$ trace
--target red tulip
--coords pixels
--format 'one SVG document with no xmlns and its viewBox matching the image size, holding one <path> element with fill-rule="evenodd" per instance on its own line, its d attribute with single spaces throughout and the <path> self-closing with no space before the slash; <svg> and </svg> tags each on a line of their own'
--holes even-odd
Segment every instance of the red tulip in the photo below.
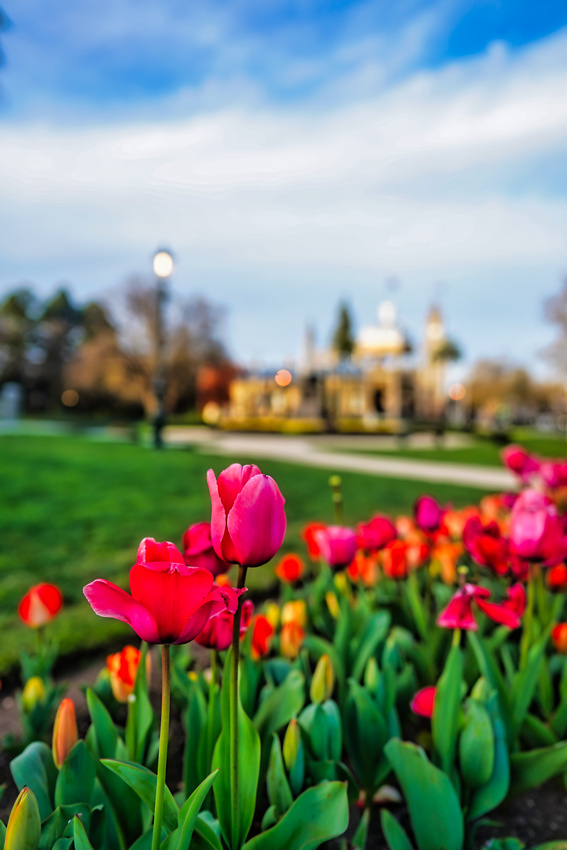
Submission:
<svg viewBox="0 0 567 850">
<path fill-rule="evenodd" d="M 275 573 L 281 581 L 288 583 L 294 583 L 300 580 L 304 572 L 305 568 L 303 560 L 296 554 L 292 553 L 284 556 L 277 565 L 275 569 Z"/>
<path fill-rule="evenodd" d="M 440 506 L 436 500 L 430 496 L 424 495 L 417 499 L 414 505 L 414 514 L 417 525 L 423 531 L 430 533 L 436 532 L 441 526 L 444 514 L 444 510 Z"/>
<path fill-rule="evenodd" d="M 512 444 L 503 449 L 501 456 L 503 463 L 525 483 L 529 482 L 530 478 L 539 471 L 540 464 L 538 460 L 527 452 L 523 447 Z"/>
<path fill-rule="evenodd" d="M 507 598 L 500 604 L 504 607 L 521 617 L 525 611 L 526 605 L 526 593 L 522 584 L 518 583 L 509 588 L 507 592 Z"/>
<path fill-rule="evenodd" d="M 231 645 L 234 619 L 234 613 L 226 610 L 216 616 L 211 618 L 197 637 L 195 638 L 196 642 L 202 646 L 219 651 L 224 651 Z M 253 604 L 251 600 L 245 600 L 242 605 L 240 631 L 241 638 L 246 634 L 252 618 L 253 608 Z"/>
<path fill-rule="evenodd" d="M 381 560 L 385 575 L 389 578 L 394 579 L 401 579 L 406 577 L 408 572 L 408 544 L 404 541 L 396 540 L 389 543 L 382 551 L 381 556 Z"/>
<path fill-rule="evenodd" d="M 38 628 L 50 622 L 58 613 L 61 609 L 63 604 L 63 598 L 61 592 L 58 587 L 52 584 L 44 583 L 31 587 L 19 604 L 18 612 L 20 617 L 25 624 L 33 628 Z"/>
<path fill-rule="evenodd" d="M 396 527 L 388 517 L 380 515 L 376 515 L 367 523 L 361 523 L 357 525 L 357 546 L 369 553 L 378 551 L 392 541 L 396 539 L 397 535 Z"/>
<path fill-rule="evenodd" d="M 269 653 L 271 644 L 275 631 L 274 627 L 266 616 L 260 614 L 255 617 L 252 629 L 251 654 L 253 658 L 257 660 L 264 657 Z"/>
<path fill-rule="evenodd" d="M 168 542 L 158 543 L 152 538 L 144 538 L 138 550 L 137 562 L 130 571 L 131 595 L 105 579 L 97 579 L 84 588 L 85 595 L 94 611 L 100 616 L 113 618 L 128 623 L 141 639 L 150 643 L 181 644 L 191 641 L 201 632 L 210 618 L 228 609 L 232 614 L 236 611 L 239 595 L 245 591 L 229 588 L 221 589 L 213 586 L 213 575 L 209 570 L 186 566 L 181 554 L 173 544 Z"/>
<path fill-rule="evenodd" d="M 547 584 L 550 589 L 562 589 L 567 587 L 567 567 L 564 562 L 551 568 L 547 573 Z"/>
<path fill-rule="evenodd" d="M 184 559 L 187 566 L 199 567 L 207 569 L 215 576 L 224 573 L 230 569 L 232 565 L 218 556 L 213 547 L 211 539 L 211 526 L 207 521 L 191 525 L 183 535 Z"/>
<path fill-rule="evenodd" d="M 514 505 L 511 513 L 510 530 L 511 551 L 524 560 L 541 562 L 546 566 L 552 566 L 562 561 L 567 553 L 567 540 L 562 519 L 558 514 L 557 509 L 548 497 L 535 490 L 527 490 L 521 493 Z"/>
<path fill-rule="evenodd" d="M 510 556 L 508 540 L 502 536 L 498 524 L 494 521 L 483 524 L 479 517 L 473 517 L 467 521 L 463 531 L 463 542 L 467 550 L 478 564 L 491 568 L 497 575 L 504 575 L 508 572 Z"/>
<path fill-rule="evenodd" d="M 255 567 L 266 563 L 277 553 L 284 539 L 286 524 L 283 496 L 274 480 L 269 476 L 262 474 L 256 465 L 242 466 L 236 463 L 221 472 L 217 480 L 212 469 L 208 471 L 207 478 L 212 504 L 211 539 L 217 555 L 227 561 L 246 567 Z"/>
<path fill-rule="evenodd" d="M 554 645 L 558 652 L 565 654 L 567 653 L 567 623 L 560 623 L 553 627 L 551 636 Z"/>
<path fill-rule="evenodd" d="M 473 603 L 482 611 L 494 621 L 513 629 L 520 625 L 520 616 L 514 609 L 518 602 L 517 598 L 509 599 L 504 604 L 498 604 L 487 601 L 491 593 L 485 588 L 480 587 L 467 583 L 456 592 L 449 604 L 438 616 L 437 624 L 442 627 L 455 629 L 474 630 L 478 628 L 472 609 Z"/>
<path fill-rule="evenodd" d="M 356 535 L 353 529 L 341 526 L 326 526 L 325 528 L 315 532 L 315 539 L 320 549 L 322 558 L 334 569 L 339 569 L 348 566 L 354 558 L 357 548 L 357 544 Z"/>
<path fill-rule="evenodd" d="M 411 710 L 416 714 L 430 719 L 433 715 L 437 687 L 433 686 L 429 686 L 422 689 L 415 694 L 410 703 Z"/>
</svg>

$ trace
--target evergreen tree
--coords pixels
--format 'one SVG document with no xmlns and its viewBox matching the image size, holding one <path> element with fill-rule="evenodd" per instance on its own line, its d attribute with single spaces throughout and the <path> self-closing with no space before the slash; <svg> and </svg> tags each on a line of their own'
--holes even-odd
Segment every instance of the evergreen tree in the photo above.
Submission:
<svg viewBox="0 0 567 850">
<path fill-rule="evenodd" d="M 347 303 L 344 301 L 339 304 L 339 311 L 337 323 L 332 340 L 332 347 L 338 354 L 340 359 L 345 359 L 351 356 L 354 348 L 354 341 L 350 311 Z"/>
</svg>

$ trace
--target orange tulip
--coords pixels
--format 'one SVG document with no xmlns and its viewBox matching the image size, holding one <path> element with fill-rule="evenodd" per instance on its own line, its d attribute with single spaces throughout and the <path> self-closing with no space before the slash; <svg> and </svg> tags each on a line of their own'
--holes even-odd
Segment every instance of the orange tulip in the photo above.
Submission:
<svg viewBox="0 0 567 850">
<path fill-rule="evenodd" d="M 400 579 L 406 577 L 408 570 L 408 561 L 407 557 L 408 545 L 405 541 L 397 540 L 389 544 L 382 550 L 381 557 L 384 572 L 387 577 L 393 579 Z"/>
<path fill-rule="evenodd" d="M 130 645 L 128 645 L 120 652 L 107 656 L 107 666 L 110 676 L 110 681 L 113 694 L 116 700 L 122 703 L 126 703 L 133 692 L 136 675 L 141 655 L 141 651 Z M 150 660 L 149 653 L 146 657 L 146 665 L 149 676 Z"/>
<path fill-rule="evenodd" d="M 60 705 L 55 720 L 52 743 L 53 757 L 56 766 L 59 770 L 78 739 L 78 734 L 74 703 L 70 698 L 64 698 Z"/>
<path fill-rule="evenodd" d="M 290 660 L 294 660 L 297 656 L 305 638 L 305 632 L 299 622 L 295 620 L 285 623 L 282 627 L 280 638 L 280 648 L 283 655 Z"/>
<path fill-rule="evenodd" d="M 463 551 L 463 546 L 458 543 L 445 543 L 435 546 L 431 553 L 432 561 L 439 564 L 442 579 L 445 584 L 454 584 L 457 579 L 457 563 L 459 558 Z"/>
<path fill-rule="evenodd" d="M 283 606 L 281 613 L 281 621 L 282 625 L 292 622 L 298 623 L 302 628 L 306 626 L 307 622 L 307 610 L 304 600 L 299 599 L 294 601 L 288 602 Z"/>
</svg>

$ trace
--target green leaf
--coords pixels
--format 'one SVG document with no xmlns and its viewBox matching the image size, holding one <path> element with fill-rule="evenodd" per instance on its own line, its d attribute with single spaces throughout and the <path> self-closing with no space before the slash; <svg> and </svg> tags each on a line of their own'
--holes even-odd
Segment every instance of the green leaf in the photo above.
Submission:
<svg viewBox="0 0 567 850">
<path fill-rule="evenodd" d="M 481 673 L 497 693 L 500 706 L 500 714 L 505 728 L 508 745 L 512 746 L 514 739 L 511 705 L 507 687 L 501 674 L 493 654 L 489 650 L 479 636 L 473 631 L 468 631 L 468 641 L 473 650 Z"/>
<path fill-rule="evenodd" d="M 350 843 L 352 850 L 365 850 L 368 833 L 368 830 L 370 818 L 370 808 L 365 808 L 355 832 Z"/>
<path fill-rule="evenodd" d="M 276 807 L 277 811 L 280 816 L 286 812 L 293 803 L 293 799 L 289 784 L 285 772 L 280 741 L 278 736 L 274 732 L 267 776 L 267 790 L 270 803 Z"/>
<path fill-rule="evenodd" d="M 87 836 L 83 825 L 79 817 L 75 816 L 73 820 L 74 828 L 73 839 L 74 837 L 74 846 L 75 850 L 94 850 Z"/>
<path fill-rule="evenodd" d="M 529 651 L 526 666 L 523 670 L 519 670 L 516 675 L 512 687 L 512 718 L 514 733 L 518 735 L 535 693 L 546 645 L 549 638 L 549 629 L 544 635 Z"/>
<path fill-rule="evenodd" d="M 324 654 L 328 654 L 331 660 L 339 686 L 344 685 L 345 676 L 345 672 L 343 663 L 334 645 L 325 639 L 315 635 L 307 635 L 304 641 L 303 646 L 308 650 L 311 657 L 316 661 Z"/>
<path fill-rule="evenodd" d="M 230 683 L 231 649 L 227 654 L 222 689 L 222 712 L 223 724 L 213 757 L 213 768 L 222 767 L 213 789 L 216 807 L 223 836 L 231 850 L 240 850 L 249 832 L 254 814 L 260 763 L 260 737 L 254 725 L 243 710 L 239 700 L 237 715 L 238 741 L 235 770 L 237 774 L 238 790 L 238 801 L 234 800 L 237 790 L 233 784 L 230 731 Z"/>
<path fill-rule="evenodd" d="M 463 671 L 462 653 L 460 647 L 454 645 L 449 654 L 443 672 L 438 682 L 435 700 L 435 705 L 432 720 L 432 731 L 435 762 L 447 775 L 451 775 L 454 761 L 460 713 L 461 691 Z"/>
<path fill-rule="evenodd" d="M 87 688 L 86 695 L 88 707 L 96 740 L 98 758 L 114 758 L 116 755 L 116 748 L 118 736 L 115 726 L 109 713 L 101 701 L 91 688 Z"/>
<path fill-rule="evenodd" d="M 63 837 L 69 824 L 76 815 L 80 815 L 87 823 L 90 816 L 89 807 L 83 804 L 69 806 L 57 807 L 53 813 L 43 822 L 41 836 L 38 850 L 51 850 L 58 839 Z"/>
<path fill-rule="evenodd" d="M 187 732 L 184 756 L 184 783 L 185 793 L 189 794 L 199 786 L 201 778 L 199 767 L 199 747 L 206 740 L 207 718 L 207 708 L 205 698 L 199 688 L 194 687 L 185 719 Z"/>
<path fill-rule="evenodd" d="M 427 611 L 423 603 L 421 592 L 419 588 L 417 571 L 411 569 L 406 582 L 407 598 L 417 630 L 422 640 L 428 643 L 429 639 L 429 632 L 427 620 Z"/>
<path fill-rule="evenodd" d="M 562 742 L 552 746 L 538 749 L 523 753 L 516 753 L 510 756 L 512 772 L 512 779 L 510 791 L 510 797 L 528 789 L 539 786 L 556 775 L 567 771 L 567 742 Z"/>
<path fill-rule="evenodd" d="M 487 783 L 476 790 L 471 802 L 467 818 L 472 821 L 485 815 L 499 805 L 505 798 L 509 788 L 510 780 L 510 768 L 507 741 L 504 726 L 497 707 L 497 699 L 494 695 L 488 702 L 486 706 L 492 721 L 494 733 L 494 765 L 491 777 Z"/>
<path fill-rule="evenodd" d="M 51 749 L 44 742 L 33 742 L 18 756 L 11 761 L 10 769 L 16 785 L 20 791 L 26 786 L 30 788 L 37 800 L 40 816 L 43 822 L 53 811 L 53 798 L 58 772 L 53 761 Z"/>
<path fill-rule="evenodd" d="M 107 759 L 102 759 L 101 762 L 129 785 L 152 812 L 154 812 L 157 777 L 153 772 L 138 764 Z M 166 785 L 164 792 L 164 802 L 163 819 L 167 829 L 174 830 L 178 825 L 178 808 L 172 795 Z"/>
<path fill-rule="evenodd" d="M 486 708 L 479 702 L 473 699 L 468 699 L 465 705 L 465 716 L 464 727 L 459 740 L 459 762 L 463 779 L 467 786 L 472 789 L 478 788 L 488 782 L 493 772 L 495 752 L 495 744 L 492 724 Z"/>
<path fill-rule="evenodd" d="M 351 655 L 352 677 L 360 682 L 368 661 L 375 651 L 379 643 L 386 638 L 392 617 L 388 611 L 380 611 L 371 616 L 360 637 L 351 647 Z"/>
<path fill-rule="evenodd" d="M 126 742 L 129 758 L 134 762 L 139 762 L 143 760 L 149 736 L 154 722 L 154 713 L 149 699 L 147 677 L 146 659 L 149 645 L 142 643 L 142 651 L 136 674 L 136 678 L 132 695 L 132 700 L 128 705 L 128 714 L 126 728 Z"/>
<path fill-rule="evenodd" d="M 413 829 L 419 850 L 462 850 L 464 838 L 464 826 L 460 803 L 454 788 L 448 776 L 429 762 L 422 749 L 412 744 L 403 742 L 398 739 L 392 739 L 386 744 L 385 751 L 402 789 L 408 808 Z"/>
<path fill-rule="evenodd" d="M 348 826 L 348 803 L 345 784 L 337 782 L 328 782 L 309 789 L 302 793 L 282 818 L 275 826 L 250 840 L 244 846 L 244 850 L 308 850 L 314 850 L 324 842 L 342 834 Z"/>
<path fill-rule="evenodd" d="M 297 670 L 292 670 L 280 686 L 273 689 L 261 703 L 254 717 L 254 723 L 263 742 L 269 740 L 272 734 L 287 725 L 291 719 L 301 711 L 305 701 L 305 680 L 303 674 Z"/>
<path fill-rule="evenodd" d="M 205 799 L 217 776 L 218 771 L 214 771 L 205 779 L 186 801 L 179 812 L 178 819 L 179 827 L 173 831 L 162 845 L 163 850 L 186 850 L 190 847 L 191 841 L 199 813 Z"/>
<path fill-rule="evenodd" d="M 529 713 L 525 717 L 521 732 L 522 739 L 526 741 L 529 749 L 550 746 L 558 742 L 558 738 L 550 728 L 537 717 Z"/>
<path fill-rule="evenodd" d="M 567 850 L 567 841 L 563 840 L 558 840 L 545 843 L 532 848 L 532 850 Z"/>
<path fill-rule="evenodd" d="M 414 850 L 405 830 L 388 810 L 384 808 L 381 812 L 381 825 L 389 850 Z"/>
<path fill-rule="evenodd" d="M 368 795 L 372 796 L 378 784 L 383 778 L 378 770 L 384 745 L 388 738 L 388 730 L 384 720 L 371 696 L 353 679 L 348 680 L 349 689 L 345 707 L 345 716 L 344 731 L 346 748 L 353 766 L 362 786 Z"/>
<path fill-rule="evenodd" d="M 220 838 L 216 833 L 212 826 L 204 818 L 207 813 L 201 813 L 197 819 L 191 845 L 191 850 L 223 850 Z"/>
<path fill-rule="evenodd" d="M 95 765 L 91 755 L 84 741 L 79 740 L 72 748 L 60 769 L 55 788 L 55 805 L 68 805 L 78 803 L 89 803 L 93 792 L 96 773 Z"/>
</svg>

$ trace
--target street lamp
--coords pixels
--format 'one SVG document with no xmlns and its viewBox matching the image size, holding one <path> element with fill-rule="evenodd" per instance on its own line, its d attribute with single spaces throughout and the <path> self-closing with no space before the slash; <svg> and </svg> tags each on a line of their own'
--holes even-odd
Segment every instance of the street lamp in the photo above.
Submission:
<svg viewBox="0 0 567 850">
<path fill-rule="evenodd" d="M 165 344 L 164 323 L 164 309 L 168 294 L 168 281 L 174 269 L 174 261 L 172 253 L 168 249 L 160 248 L 155 253 L 153 259 L 153 270 L 156 276 L 155 342 L 155 350 L 156 358 L 154 378 L 154 390 L 156 402 L 156 410 L 154 422 L 154 447 L 159 449 L 163 446 L 162 433 L 165 423 L 165 389 L 166 385 L 164 351 Z"/>
</svg>

